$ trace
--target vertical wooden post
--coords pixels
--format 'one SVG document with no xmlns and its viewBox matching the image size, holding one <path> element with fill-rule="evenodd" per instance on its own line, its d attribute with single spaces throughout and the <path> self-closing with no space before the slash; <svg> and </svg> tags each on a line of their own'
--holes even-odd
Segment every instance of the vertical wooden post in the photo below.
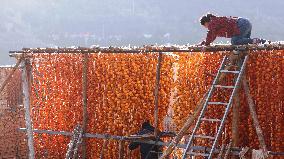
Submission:
<svg viewBox="0 0 284 159">
<path fill-rule="evenodd" d="M 25 120 L 27 132 L 28 139 L 29 155 L 29 159 L 34 159 L 35 157 L 34 145 L 33 138 L 33 130 L 31 117 L 30 112 L 30 87 L 29 83 L 28 68 L 29 62 L 27 59 L 23 59 L 25 60 L 22 60 L 22 68 L 23 66 L 22 73 L 23 93 L 23 101 L 25 109 Z"/>
<path fill-rule="evenodd" d="M 82 158 L 85 159 L 86 157 L 86 138 L 84 136 L 86 129 L 88 116 L 87 111 L 87 80 L 88 64 L 88 53 L 84 53 L 83 56 L 83 63 L 82 78 L 82 92 L 83 100 L 82 98 L 83 104 L 83 127 L 82 125 L 83 130 L 82 147 Z"/>
<path fill-rule="evenodd" d="M 241 89 L 238 89 L 238 91 L 235 96 L 234 98 L 233 111 L 232 129 L 232 147 L 237 147 L 239 143 L 239 124 L 240 112 L 239 114 L 240 108 L 240 95 L 239 90 Z M 245 55 L 249 54 L 248 53 L 243 51 L 237 51 L 237 54 L 233 54 L 229 57 L 231 57 L 230 62 L 238 66 L 239 70 L 240 69 L 242 65 L 242 61 L 244 60 Z M 232 156 L 232 158 L 235 158 L 235 156 Z"/>
<path fill-rule="evenodd" d="M 158 102 L 159 96 L 160 80 L 161 67 L 162 57 L 162 52 L 159 52 L 158 61 L 156 71 L 156 78 L 155 91 L 155 95 L 154 93 L 155 97 L 154 102 L 155 107 L 154 112 L 154 125 L 155 129 L 154 134 L 156 138 L 158 134 Z"/>
<path fill-rule="evenodd" d="M 263 133 L 260 126 L 259 121 L 258 121 L 256 112 L 254 103 L 252 97 L 250 93 L 249 87 L 245 76 L 243 78 L 243 85 L 244 89 L 247 99 L 250 111 L 256 131 L 260 145 L 264 152 L 266 158 L 268 154 L 267 153 L 267 149 L 264 138 Z"/>
<path fill-rule="evenodd" d="M 239 114 L 240 106 L 240 100 L 239 91 L 234 98 L 233 111 L 232 128 L 232 147 L 237 147 L 239 143 L 239 124 L 240 112 Z"/>
<path fill-rule="evenodd" d="M 124 157 L 124 144 L 125 140 L 121 139 L 119 142 L 119 159 L 123 159 Z"/>
<path fill-rule="evenodd" d="M 239 120 L 240 116 L 239 112 L 240 106 L 240 100 L 239 91 L 234 98 L 233 112 L 232 127 L 232 147 L 237 147 L 239 143 Z M 234 156 L 230 157 L 233 159 L 236 157 Z"/>
</svg>

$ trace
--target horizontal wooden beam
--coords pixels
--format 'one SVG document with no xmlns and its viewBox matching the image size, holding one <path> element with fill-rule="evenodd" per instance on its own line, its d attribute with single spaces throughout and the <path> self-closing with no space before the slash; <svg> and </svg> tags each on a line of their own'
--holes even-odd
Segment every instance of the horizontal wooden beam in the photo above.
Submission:
<svg viewBox="0 0 284 159">
<path fill-rule="evenodd" d="M 115 47 L 106 47 L 86 48 L 82 47 L 70 48 L 25 48 L 19 51 L 9 51 L 11 57 L 12 56 L 17 56 L 17 54 L 26 53 L 24 54 L 43 53 L 138 53 L 165 52 L 163 53 L 172 52 L 208 52 L 223 51 L 244 50 L 284 50 L 284 44 L 276 43 L 272 43 L 274 44 L 254 45 L 224 45 L 202 46 L 158 46 L 150 45 L 152 46 L 135 47 L 131 48 Z"/>
<path fill-rule="evenodd" d="M 89 138 L 110 139 L 111 140 L 126 140 L 130 141 L 134 140 L 138 140 L 147 139 L 145 140 L 155 137 L 151 135 L 139 136 L 121 136 L 105 134 L 96 134 L 86 133 L 85 132 L 84 137 Z M 44 130 L 34 129 L 33 132 L 35 133 L 46 134 L 53 135 L 57 135 L 72 136 L 73 134 L 72 132 L 62 131 Z M 26 128 L 20 128 L 17 130 L 22 131 L 26 131 Z"/>
<path fill-rule="evenodd" d="M 122 140 L 133 141 L 137 142 L 142 143 L 154 144 L 162 146 L 167 146 L 171 143 L 167 142 L 156 142 L 151 140 L 147 140 L 147 138 L 144 139 L 144 140 L 139 137 L 134 137 L 120 136 L 105 134 L 97 134 L 85 133 L 84 137 L 89 138 L 107 139 L 110 140 Z M 42 134 L 57 135 L 72 136 L 73 134 L 72 132 L 62 131 L 43 130 L 34 129 L 33 132 L 36 133 Z M 201 146 L 193 146 L 193 150 L 202 151 L 207 150 L 205 151 L 210 151 L 210 148 Z M 232 147 L 231 150 L 233 155 L 239 155 L 239 152 L 241 152 L 241 149 L 236 147 Z M 284 156 L 284 152 L 276 152 L 268 151 L 269 156 L 270 155 L 277 156 Z M 184 148 L 186 147 L 186 144 L 177 144 L 176 147 L 185 149 Z M 26 128 L 20 128 L 17 130 L 24 132 L 26 132 Z M 218 153 L 219 151 L 219 149 L 215 149 L 215 151 L 213 152 Z"/>
<path fill-rule="evenodd" d="M 162 146 L 167 146 L 171 143 L 167 142 L 162 142 L 158 141 L 158 142 L 150 140 L 146 138 L 145 139 L 141 139 L 141 137 L 136 137 L 120 136 L 104 134 L 97 134 L 85 133 L 83 137 L 90 138 L 106 139 L 111 140 L 117 140 L 122 141 L 120 140 L 129 141 L 133 141 L 141 143 L 154 144 Z M 33 132 L 36 133 L 42 134 L 57 135 L 72 136 L 73 134 L 72 132 L 62 131 L 43 130 L 34 129 Z M 208 147 L 199 146 L 195 146 L 194 145 L 193 150 L 200 151 L 210 151 L 210 148 Z M 242 149 L 236 148 L 232 148 L 232 152 L 234 155 L 238 155 L 241 150 Z M 186 144 L 177 144 L 176 147 L 184 149 L 186 146 Z M 24 132 L 26 132 L 26 128 L 20 128 L 17 130 Z M 218 153 L 219 151 L 219 149 L 215 149 L 214 153 Z"/>
</svg>

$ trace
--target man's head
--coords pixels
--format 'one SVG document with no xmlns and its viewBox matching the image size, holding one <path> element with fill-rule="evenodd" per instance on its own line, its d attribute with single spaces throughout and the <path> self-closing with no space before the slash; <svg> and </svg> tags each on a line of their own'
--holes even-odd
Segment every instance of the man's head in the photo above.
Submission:
<svg viewBox="0 0 284 159">
<path fill-rule="evenodd" d="M 154 127 L 150 124 L 149 120 L 145 121 L 142 125 L 142 129 L 145 129 L 150 131 L 154 131 Z"/>
<path fill-rule="evenodd" d="M 208 26 L 210 21 L 212 17 L 217 17 L 214 15 L 209 13 L 205 15 L 200 18 L 200 24 L 206 28 L 208 29 Z"/>
</svg>

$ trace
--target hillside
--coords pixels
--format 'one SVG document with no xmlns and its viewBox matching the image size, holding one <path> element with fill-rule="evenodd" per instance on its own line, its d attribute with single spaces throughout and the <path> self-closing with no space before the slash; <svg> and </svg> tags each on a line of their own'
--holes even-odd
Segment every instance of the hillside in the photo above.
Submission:
<svg viewBox="0 0 284 159">
<path fill-rule="evenodd" d="M 199 24 L 198 20 L 201 15 L 209 11 L 222 15 L 226 15 L 241 16 L 249 18 L 253 24 L 253 37 L 263 37 L 274 41 L 279 40 L 283 40 L 284 34 L 284 20 L 283 13 L 284 1 L 278 0 L 267 1 L 265 0 L 236 1 L 226 0 L 220 0 L 216 1 L 208 0 L 199 1 L 195 0 L 182 0 L 176 1 L 166 0 L 162 1 L 152 0 L 142 1 L 144 0 L 106 0 L 102 1 L 96 0 L 89 0 L 73 1 L 63 0 L 59 1 L 51 0 L 42 1 L 32 0 L 18 1 L 20 0 L 2 0 L 0 8 L 0 52 L 0 64 L 10 64 L 13 62 L 8 56 L 8 50 L 18 50 L 24 47 L 43 47 L 80 45 L 81 46 L 89 46 L 95 44 L 107 46 L 110 45 L 138 45 L 158 43 L 158 44 L 171 43 L 180 44 L 191 43 L 197 43 L 205 36 L 206 32 Z"/>
</svg>

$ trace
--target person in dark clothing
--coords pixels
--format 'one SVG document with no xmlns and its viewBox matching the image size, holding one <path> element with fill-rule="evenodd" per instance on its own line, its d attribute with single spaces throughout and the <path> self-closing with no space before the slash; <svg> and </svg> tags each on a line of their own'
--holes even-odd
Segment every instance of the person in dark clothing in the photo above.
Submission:
<svg viewBox="0 0 284 159">
<path fill-rule="evenodd" d="M 238 17 L 233 17 L 217 16 L 212 14 L 208 14 L 201 17 L 200 20 L 201 25 L 208 29 L 206 40 L 202 41 L 199 45 L 205 45 L 207 46 L 211 44 L 216 38 L 216 37 L 220 37 L 231 38 L 231 44 L 234 45 L 258 44 L 264 44 L 267 40 L 256 38 L 251 39 L 251 35 L 252 25 L 249 20 L 244 18 Z"/>
<path fill-rule="evenodd" d="M 151 144 L 141 143 L 135 142 L 131 142 L 129 145 L 129 149 L 132 150 L 133 150 L 139 147 L 140 145 L 141 159 L 158 159 L 159 155 L 162 151 L 162 146 L 155 145 Z M 147 121 L 142 124 L 142 128 L 141 129 L 137 134 L 138 135 L 153 134 L 154 132 L 154 127 L 148 122 L 150 121 Z M 156 142 L 157 141 L 154 137 L 152 140 L 152 141 Z M 158 141 L 161 141 L 159 138 Z"/>
</svg>

